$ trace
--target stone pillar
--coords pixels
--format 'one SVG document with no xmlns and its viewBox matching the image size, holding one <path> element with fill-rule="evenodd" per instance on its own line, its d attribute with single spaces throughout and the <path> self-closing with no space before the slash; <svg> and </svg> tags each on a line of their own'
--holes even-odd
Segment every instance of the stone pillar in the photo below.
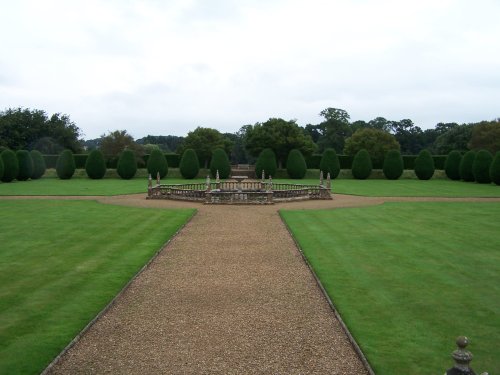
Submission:
<svg viewBox="0 0 500 375">
<path fill-rule="evenodd" d="M 465 349 L 469 343 L 468 338 L 464 336 L 461 336 L 456 339 L 456 342 L 458 349 L 453 352 L 452 356 L 455 362 L 454 366 L 445 373 L 445 375 L 476 375 L 469 365 L 473 357 L 472 353 Z M 480 375 L 488 375 L 487 373 L 483 373 Z"/>
<path fill-rule="evenodd" d="M 151 174 L 149 174 L 148 181 L 148 196 L 151 197 L 152 195 L 152 179 Z"/>
<path fill-rule="evenodd" d="M 263 170 L 262 169 L 261 185 L 261 190 L 265 190 L 265 171 Z"/>
<path fill-rule="evenodd" d="M 329 171 L 327 174 L 326 187 L 330 192 L 331 189 L 331 179 Z"/>
<path fill-rule="evenodd" d="M 273 187 L 272 177 L 270 174 L 269 176 L 268 191 L 271 191 L 272 193 Z"/>
<path fill-rule="evenodd" d="M 207 175 L 206 180 L 206 191 L 209 192 L 211 191 L 211 184 L 210 177 L 211 176 Z"/>
<path fill-rule="evenodd" d="M 157 180 L 157 184 L 159 187 L 160 183 L 160 174 L 158 170 L 156 178 Z"/>
<path fill-rule="evenodd" d="M 220 185 L 221 185 L 220 181 L 219 172 L 220 171 L 216 170 L 216 189 L 220 190 Z"/>
<path fill-rule="evenodd" d="M 324 180 L 323 170 L 322 172 L 320 169 L 320 180 L 319 185 L 322 186 L 323 186 Z"/>
</svg>

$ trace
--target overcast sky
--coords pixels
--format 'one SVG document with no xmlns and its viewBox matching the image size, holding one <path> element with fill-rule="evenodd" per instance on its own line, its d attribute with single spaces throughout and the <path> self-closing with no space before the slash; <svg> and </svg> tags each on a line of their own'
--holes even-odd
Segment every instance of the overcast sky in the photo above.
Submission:
<svg viewBox="0 0 500 375">
<path fill-rule="evenodd" d="M 147 135 L 183 135 L 199 126 L 215 128 L 222 132 L 236 132 L 242 125 L 265 121 L 271 117 L 294 119 L 302 126 L 320 123 L 319 112 L 328 107 L 342 108 L 350 114 L 352 120 L 370 120 L 379 116 L 392 120 L 410 118 L 421 128 L 431 128 L 440 122 L 475 122 L 500 117 L 500 0 L 438 0 L 398 1 L 376 0 L 233 0 L 94 0 L 50 1 L 0 0 L 0 110 L 12 107 L 24 107 L 68 114 L 88 140 L 117 129 L 125 129 L 137 139 Z"/>
</svg>

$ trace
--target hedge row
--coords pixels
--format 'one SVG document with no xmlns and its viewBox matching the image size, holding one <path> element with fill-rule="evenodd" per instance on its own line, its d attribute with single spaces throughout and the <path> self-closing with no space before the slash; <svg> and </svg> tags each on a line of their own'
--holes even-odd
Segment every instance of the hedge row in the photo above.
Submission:
<svg viewBox="0 0 500 375">
<path fill-rule="evenodd" d="M 180 155 L 172 153 L 166 153 L 165 156 L 168 166 L 174 168 L 178 168 L 180 161 Z M 89 154 L 74 154 L 75 165 L 77 169 L 85 169 L 87 158 Z M 44 160 L 47 168 L 56 168 L 57 158 L 58 160 L 59 155 L 43 155 Z M 116 169 L 117 167 L 118 159 L 114 157 L 109 156 L 105 158 L 106 160 L 106 167 L 112 169 Z M 143 156 L 144 165 L 146 165 L 149 158 L 149 153 Z"/>
<path fill-rule="evenodd" d="M 314 154 L 307 158 L 306 159 L 307 169 L 320 169 L 321 154 Z M 338 155 L 341 170 L 342 169 L 351 169 L 354 157 L 349 155 Z M 413 170 L 415 166 L 415 161 L 418 155 L 402 155 L 404 168 L 408 170 Z M 447 155 L 433 155 L 432 157 L 434 161 L 435 169 L 440 170 L 444 170 L 446 161 Z M 372 161 L 374 169 L 383 169 L 383 161 Z"/>
</svg>

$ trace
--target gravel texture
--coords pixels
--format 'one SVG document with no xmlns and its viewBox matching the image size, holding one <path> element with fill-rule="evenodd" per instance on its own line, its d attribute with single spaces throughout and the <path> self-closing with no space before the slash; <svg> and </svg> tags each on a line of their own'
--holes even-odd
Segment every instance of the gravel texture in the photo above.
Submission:
<svg viewBox="0 0 500 375">
<path fill-rule="evenodd" d="M 351 375 L 367 373 L 301 256 L 278 214 L 278 209 L 302 209 L 346 207 L 380 204 L 386 201 L 463 201 L 500 201 L 496 199 L 374 198 L 336 195 L 332 201 L 309 201 L 278 204 L 271 206 L 210 206 L 187 202 L 146 200 L 144 194 L 110 197 L 89 197 L 105 203 L 150 207 L 195 207 L 199 212 L 164 249 L 148 268 L 137 277 L 115 303 L 47 373 L 54 374 L 347 374 Z"/>
</svg>

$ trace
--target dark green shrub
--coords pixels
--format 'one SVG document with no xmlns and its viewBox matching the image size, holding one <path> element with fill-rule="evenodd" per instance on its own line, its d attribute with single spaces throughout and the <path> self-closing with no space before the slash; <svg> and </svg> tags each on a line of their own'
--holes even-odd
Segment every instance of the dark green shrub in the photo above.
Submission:
<svg viewBox="0 0 500 375">
<path fill-rule="evenodd" d="M 221 148 L 216 148 L 212 153 L 210 164 L 210 169 L 212 177 L 215 177 L 218 169 L 219 173 L 219 177 L 223 179 L 228 178 L 231 172 L 231 166 L 227 155 L 225 151 Z"/>
<path fill-rule="evenodd" d="M 168 173 L 168 166 L 167 161 L 163 152 L 158 149 L 153 149 L 148 159 L 147 166 L 148 173 L 154 178 L 155 178 L 159 172 L 160 178 L 164 178 Z"/>
<path fill-rule="evenodd" d="M 166 156 L 168 166 L 172 168 L 177 168 L 181 165 L 180 164 L 181 155 L 174 153 L 168 153 L 164 155 Z"/>
<path fill-rule="evenodd" d="M 33 172 L 33 162 L 29 151 L 25 150 L 19 150 L 15 153 L 17 158 L 19 167 L 18 171 L 17 180 L 20 181 L 24 181 L 28 180 L 31 176 Z"/>
<path fill-rule="evenodd" d="M 493 158 L 490 152 L 486 150 L 479 150 L 476 154 L 473 164 L 472 169 L 474 177 L 476 182 L 481 183 L 491 183 L 490 175 L 489 171 Z"/>
<path fill-rule="evenodd" d="M 256 162 L 255 170 L 257 178 L 259 178 L 262 176 L 262 172 L 264 169 L 266 179 L 270 176 L 276 175 L 277 167 L 276 157 L 274 151 L 269 148 L 265 148 L 260 154 Z"/>
<path fill-rule="evenodd" d="M 75 168 L 78 169 L 85 169 L 86 167 L 86 162 L 89 155 L 87 154 L 75 154 L 73 155 L 75 162 Z"/>
<path fill-rule="evenodd" d="M 324 172 L 325 177 L 329 172 L 331 179 L 337 178 L 340 172 L 340 164 L 339 159 L 334 148 L 327 148 L 323 153 L 319 165 L 319 169 Z"/>
<path fill-rule="evenodd" d="M 289 152 L 286 165 L 287 172 L 290 178 L 295 179 L 303 179 L 306 173 L 307 169 L 306 163 L 304 158 L 301 152 L 297 149 L 294 149 Z"/>
<path fill-rule="evenodd" d="M 56 173 L 60 179 L 71 179 L 76 169 L 73 154 L 71 150 L 64 150 L 59 156 L 57 160 L 56 167 Z"/>
<path fill-rule="evenodd" d="M 3 160 L 1 156 L 1 151 L 0 153 L 0 180 L 1 182 L 4 172 L 4 165 Z"/>
<path fill-rule="evenodd" d="M 37 150 L 33 150 L 30 152 L 33 163 L 33 172 L 31 176 L 31 179 L 35 180 L 40 178 L 44 175 L 46 170 L 46 166 L 44 158 L 42 154 Z"/>
<path fill-rule="evenodd" d="M 306 164 L 308 169 L 318 169 L 320 168 L 320 164 L 322 157 L 322 155 L 320 154 L 313 154 L 306 157 Z"/>
<path fill-rule="evenodd" d="M 460 152 L 456 150 L 454 150 L 449 153 L 446 159 L 444 167 L 445 173 L 448 178 L 452 180 L 460 180 L 460 165 L 462 158 L 462 156 Z"/>
<path fill-rule="evenodd" d="M 434 161 L 429 151 L 424 149 L 419 154 L 415 160 L 415 164 L 414 171 L 418 179 L 423 180 L 427 180 L 431 179 L 434 174 L 435 170 Z"/>
<path fill-rule="evenodd" d="M 399 150 L 391 150 L 386 153 L 384 160 L 383 167 L 383 172 L 386 178 L 390 180 L 396 180 L 400 178 L 403 173 L 404 167 L 403 163 L 403 159 Z"/>
<path fill-rule="evenodd" d="M 106 172 L 106 164 L 104 156 L 100 150 L 96 149 L 91 151 L 86 159 L 85 168 L 88 177 L 92 179 L 102 179 Z"/>
<path fill-rule="evenodd" d="M 119 176 L 123 179 L 130 179 L 134 177 L 137 171 L 137 164 L 134 152 L 132 150 L 126 149 L 121 154 L 118 160 L 117 167 L 117 172 Z"/>
<path fill-rule="evenodd" d="M 492 162 L 490 166 L 490 177 L 491 181 L 497 185 L 500 185 L 500 151 L 498 151 L 495 155 Z"/>
<path fill-rule="evenodd" d="M 467 182 L 471 182 L 475 181 L 474 175 L 472 171 L 472 167 L 474 162 L 475 156 L 475 152 L 471 150 L 467 152 L 466 152 L 464 156 L 462 158 L 460 165 L 460 175 L 461 179 Z"/>
<path fill-rule="evenodd" d="M 15 153 L 9 149 L 5 149 L 1 154 L 3 162 L 4 168 L 3 175 L 1 180 L 4 182 L 10 182 L 14 180 L 18 175 L 19 167 L 18 161 Z"/>
<path fill-rule="evenodd" d="M 354 178 L 363 180 L 368 178 L 372 171 L 372 162 L 369 154 L 367 150 L 361 148 L 354 157 L 352 165 L 352 174 Z"/>
<path fill-rule="evenodd" d="M 186 179 L 193 179 L 198 175 L 200 167 L 199 166 L 199 161 L 196 152 L 190 148 L 185 150 L 180 161 L 179 167 L 181 175 Z"/>
</svg>

